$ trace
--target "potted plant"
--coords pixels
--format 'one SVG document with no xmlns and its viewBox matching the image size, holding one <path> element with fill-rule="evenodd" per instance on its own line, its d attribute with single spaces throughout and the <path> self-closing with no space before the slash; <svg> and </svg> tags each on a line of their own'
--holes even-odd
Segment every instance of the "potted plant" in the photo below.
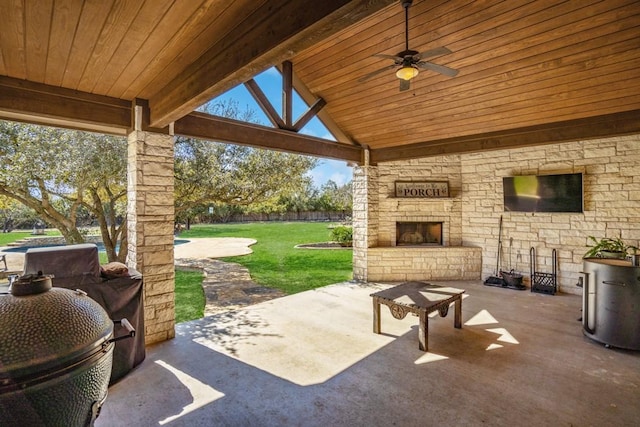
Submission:
<svg viewBox="0 0 640 427">
<path fill-rule="evenodd" d="M 591 248 L 584 254 L 584 258 L 596 257 L 611 258 L 618 258 L 622 259 L 626 258 L 627 254 L 631 249 L 635 253 L 638 251 L 638 247 L 626 244 L 621 238 L 607 238 L 597 239 L 593 236 L 589 236 L 589 240 L 594 243 L 591 245 L 587 245 Z"/>
</svg>

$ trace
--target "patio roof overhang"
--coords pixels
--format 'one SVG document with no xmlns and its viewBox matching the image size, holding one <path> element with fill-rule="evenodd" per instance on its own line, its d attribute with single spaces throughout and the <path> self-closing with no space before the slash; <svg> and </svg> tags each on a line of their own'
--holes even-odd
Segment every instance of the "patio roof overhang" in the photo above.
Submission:
<svg viewBox="0 0 640 427">
<path fill-rule="evenodd" d="M 443 45 L 454 53 L 431 59 L 460 71 L 454 78 L 423 70 L 411 83 L 411 90 L 400 92 L 392 69 L 363 82 L 358 79 L 389 64 L 374 54 L 395 54 L 404 47 L 404 11 L 397 0 L 262 1 L 242 0 L 227 2 L 204 0 L 185 2 L 157 1 L 49 2 L 0 3 L 4 24 L 0 39 L 0 118 L 122 134 L 132 128 L 133 105 L 145 107 L 145 128 L 166 133 L 170 123 L 179 134 L 363 163 L 365 148 L 369 150 L 371 162 L 377 162 L 627 134 L 640 132 L 640 25 L 640 3 L 633 0 L 610 0 L 606 2 L 521 2 L 415 1 L 409 12 L 409 47 L 422 52 Z M 327 103 L 319 115 L 338 140 L 330 141 L 290 132 L 202 116 L 193 109 L 283 60 L 293 63 L 293 84 L 306 101 L 321 98 Z"/>
</svg>

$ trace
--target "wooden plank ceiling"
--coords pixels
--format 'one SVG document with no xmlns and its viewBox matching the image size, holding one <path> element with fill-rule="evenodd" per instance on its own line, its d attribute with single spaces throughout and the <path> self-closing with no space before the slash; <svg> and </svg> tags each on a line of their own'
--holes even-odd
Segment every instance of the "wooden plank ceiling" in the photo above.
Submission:
<svg viewBox="0 0 640 427">
<path fill-rule="evenodd" d="M 231 0 L 2 0 L 0 6 L 4 26 L 0 32 L 0 118 L 123 133 L 132 127 L 131 111 L 134 104 L 145 106 L 147 126 L 165 130 L 170 122 L 175 124 L 175 133 L 360 162 L 367 146 L 374 162 L 640 132 L 640 2 L 636 0 L 579 1 L 415 0 L 409 11 L 409 47 L 420 52 L 446 45 L 453 53 L 431 58 L 432 62 L 460 70 L 454 78 L 423 69 L 411 82 L 411 89 L 400 93 L 394 68 L 362 82 L 361 77 L 392 63 L 373 54 L 395 54 L 404 50 L 404 10 L 398 0 Z M 287 59 L 293 63 L 294 82 L 305 97 L 327 101 L 321 116 L 339 129 L 337 143 L 280 131 L 244 126 L 191 112 L 198 106 L 271 66 L 278 66 Z"/>
<path fill-rule="evenodd" d="M 486 148 L 491 137 L 509 135 L 508 131 L 539 130 L 541 125 L 632 111 L 626 117 L 638 124 L 640 103 L 640 1 L 603 1 L 455 1 L 415 1 L 409 12 L 409 47 L 420 52 L 441 46 L 447 47 L 454 53 L 433 58 L 432 62 L 460 70 L 455 78 L 423 70 L 411 82 L 410 91 L 400 92 L 394 69 L 363 82 L 357 79 L 376 69 L 388 65 L 390 61 L 372 56 L 378 53 L 394 55 L 404 49 L 404 19 L 402 7 L 396 4 L 295 56 L 293 61 L 297 75 L 311 91 L 327 101 L 327 110 L 344 132 L 386 158 L 409 156 L 412 147 L 412 156 Z M 591 127 L 587 121 L 580 123 L 580 127 Z M 544 137 L 553 138 L 555 132 L 548 132 Z M 464 144 L 475 139 L 479 144 Z"/>
</svg>

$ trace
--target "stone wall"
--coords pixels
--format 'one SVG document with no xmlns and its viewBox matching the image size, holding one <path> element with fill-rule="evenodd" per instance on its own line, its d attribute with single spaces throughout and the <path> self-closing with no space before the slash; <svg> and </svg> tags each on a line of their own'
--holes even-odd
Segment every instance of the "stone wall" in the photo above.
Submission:
<svg viewBox="0 0 640 427">
<path fill-rule="evenodd" d="M 129 134 L 128 145 L 128 255 L 127 264 L 142 273 L 144 284 L 144 304 L 145 340 L 147 344 L 166 340 L 175 336 L 174 328 L 175 324 L 174 292 L 175 280 L 173 229 L 174 225 L 174 157 L 173 136 L 139 131 L 135 131 Z"/>
<path fill-rule="evenodd" d="M 386 247 L 368 248 L 368 277 L 373 281 L 394 282 L 405 281 L 444 280 L 479 280 L 482 268 L 481 262 L 482 256 L 482 249 L 456 246 L 452 247 L 435 247 L 431 246 L 419 247 Z"/>
<path fill-rule="evenodd" d="M 500 263 L 502 269 L 513 269 L 523 273 L 528 284 L 530 265 L 530 247 L 536 248 L 537 271 L 551 272 L 551 253 L 555 248 L 558 258 L 558 279 L 561 291 L 579 294 L 580 289 L 575 286 L 582 269 L 582 259 L 590 235 L 598 237 L 621 237 L 636 245 L 640 239 L 640 135 L 622 137 L 453 156 L 445 156 L 382 164 L 376 167 L 379 175 L 377 197 L 378 221 L 376 242 L 366 248 L 377 248 L 371 251 L 354 247 L 354 261 L 361 251 L 369 251 L 367 267 L 354 272 L 354 278 L 362 280 L 381 280 L 378 276 L 369 274 L 380 268 L 389 270 L 398 258 L 376 258 L 371 255 L 381 248 L 391 248 L 395 243 L 395 221 L 445 221 L 444 245 L 481 248 L 481 279 L 496 273 L 499 219 L 503 216 L 502 249 Z M 506 176 L 538 174 L 570 173 L 579 172 L 584 173 L 584 214 L 503 212 L 502 178 Z M 398 180 L 411 181 L 447 180 L 449 184 L 451 197 L 447 199 L 422 200 L 393 198 L 394 183 Z M 399 281 L 418 265 L 407 261 L 407 272 L 396 271 Z M 357 191 L 358 173 L 354 173 L 354 213 L 358 204 Z"/>
<path fill-rule="evenodd" d="M 362 278 L 367 276 L 368 264 L 368 252 L 367 248 L 378 246 L 378 220 L 379 216 L 378 203 L 378 169 L 374 167 L 362 167 L 360 168 L 354 168 L 353 191 L 353 206 L 352 215 L 354 240 L 353 241 L 353 270 L 355 278 Z"/>
<path fill-rule="evenodd" d="M 582 257 L 587 250 L 588 236 L 603 237 L 621 237 L 636 245 L 640 239 L 640 135 L 630 136 L 490 152 L 465 155 L 461 158 L 463 187 L 463 210 L 462 219 L 464 244 L 481 246 L 483 250 L 483 277 L 493 273 L 496 265 L 499 216 L 503 215 L 503 229 L 501 263 L 505 268 L 510 266 L 523 273 L 528 284 L 530 265 L 530 248 L 535 247 L 537 271 L 552 272 L 552 250 L 556 250 L 558 258 L 558 278 L 561 291 L 580 294 L 580 289 L 575 286 L 582 270 Z M 579 214 L 503 212 L 502 177 L 509 176 L 577 172 L 584 173 L 584 212 Z"/>
<path fill-rule="evenodd" d="M 458 246 L 462 244 L 461 188 L 462 189 L 460 156 L 438 157 L 436 162 L 425 163 L 424 160 L 412 160 L 405 162 L 395 162 L 378 165 L 379 173 L 378 195 L 379 199 L 379 217 L 378 246 L 386 247 L 395 246 L 396 238 L 396 222 L 443 222 L 443 242 L 445 246 Z M 425 199 L 421 198 L 395 198 L 395 181 L 448 181 L 450 197 L 446 198 Z"/>
</svg>

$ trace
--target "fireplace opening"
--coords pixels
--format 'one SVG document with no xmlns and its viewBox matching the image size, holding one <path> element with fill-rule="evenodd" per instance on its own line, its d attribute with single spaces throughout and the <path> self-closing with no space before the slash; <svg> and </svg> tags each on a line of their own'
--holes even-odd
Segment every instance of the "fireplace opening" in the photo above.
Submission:
<svg viewBox="0 0 640 427">
<path fill-rule="evenodd" d="M 443 233 L 442 235 L 443 226 L 443 222 L 396 222 L 396 246 L 417 245 L 442 245 L 443 239 Z"/>
</svg>

